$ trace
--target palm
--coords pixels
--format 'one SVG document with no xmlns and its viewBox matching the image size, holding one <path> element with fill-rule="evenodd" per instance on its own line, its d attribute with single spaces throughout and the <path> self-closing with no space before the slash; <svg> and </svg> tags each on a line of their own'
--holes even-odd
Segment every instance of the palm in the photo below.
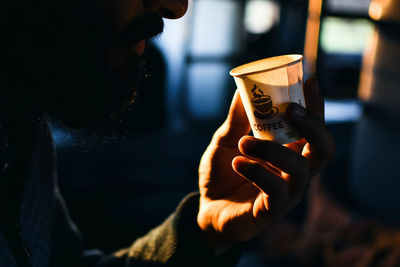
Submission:
<svg viewBox="0 0 400 267">
<path fill-rule="evenodd" d="M 212 199 L 226 198 L 234 194 L 241 194 L 247 191 L 253 187 L 242 178 L 233 170 L 231 166 L 233 158 L 241 154 L 237 147 L 211 145 L 204 154 L 199 168 L 200 178 L 199 185 L 200 183 L 200 190 L 202 194 Z M 244 186 L 247 190 L 238 191 L 237 189 L 243 189 Z M 209 168 L 209 166 L 213 166 L 213 168 Z"/>
</svg>

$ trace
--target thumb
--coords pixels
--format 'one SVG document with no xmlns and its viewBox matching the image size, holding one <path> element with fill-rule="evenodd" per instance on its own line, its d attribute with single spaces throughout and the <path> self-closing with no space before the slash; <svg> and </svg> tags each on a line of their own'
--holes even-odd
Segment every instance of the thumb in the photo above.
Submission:
<svg viewBox="0 0 400 267">
<path fill-rule="evenodd" d="M 236 90 L 230 107 L 228 115 L 225 121 L 222 125 L 217 131 L 214 137 L 219 144 L 226 146 L 237 146 L 239 141 L 242 136 L 249 134 L 251 128 L 243 106 L 241 98 L 239 94 L 238 90 Z"/>
</svg>

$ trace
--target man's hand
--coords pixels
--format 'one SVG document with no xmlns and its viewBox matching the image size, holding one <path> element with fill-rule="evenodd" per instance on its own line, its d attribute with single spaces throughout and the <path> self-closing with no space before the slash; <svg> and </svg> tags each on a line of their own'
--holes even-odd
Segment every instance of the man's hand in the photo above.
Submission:
<svg viewBox="0 0 400 267">
<path fill-rule="evenodd" d="M 251 129 L 238 92 L 234 96 L 227 119 L 214 135 L 210 144 L 203 156 L 199 168 L 200 208 L 197 220 L 198 224 L 205 234 L 206 243 L 218 253 L 240 241 L 249 240 L 270 225 L 285 216 L 301 199 L 311 178 L 316 174 L 329 162 L 335 151 L 334 140 L 323 123 L 324 113 L 324 103 L 315 79 L 311 79 L 306 82 L 304 90 L 306 99 L 307 110 L 296 104 L 291 104 L 287 110 L 288 119 L 293 126 L 305 139 L 283 146 L 275 142 L 257 139 L 247 135 Z"/>
</svg>

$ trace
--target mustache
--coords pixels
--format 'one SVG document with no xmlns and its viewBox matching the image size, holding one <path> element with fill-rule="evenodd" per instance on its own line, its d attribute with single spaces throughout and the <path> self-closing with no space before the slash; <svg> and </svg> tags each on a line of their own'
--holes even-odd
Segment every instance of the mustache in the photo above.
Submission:
<svg viewBox="0 0 400 267">
<path fill-rule="evenodd" d="M 140 40 L 144 40 L 152 38 L 159 35 L 163 32 L 164 28 L 164 22 L 162 18 L 156 13 L 147 13 L 130 22 L 124 27 L 120 33 L 117 41 L 123 43 L 130 43 L 130 44 L 139 42 Z"/>
</svg>

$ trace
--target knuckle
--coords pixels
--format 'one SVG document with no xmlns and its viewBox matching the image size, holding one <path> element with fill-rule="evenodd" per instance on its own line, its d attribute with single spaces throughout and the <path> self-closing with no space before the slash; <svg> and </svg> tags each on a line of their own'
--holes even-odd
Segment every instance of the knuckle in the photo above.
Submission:
<svg viewBox="0 0 400 267">
<path fill-rule="evenodd" d="M 303 179 L 309 177 L 310 175 L 310 163 L 308 159 L 302 156 L 299 156 L 299 164 L 297 170 L 297 175 L 298 177 Z"/>
<path fill-rule="evenodd" d="M 279 196 L 280 200 L 281 198 L 282 203 L 288 203 L 290 200 L 290 191 L 287 182 L 283 179 L 278 179 L 276 183 L 274 185 L 274 189 L 275 197 Z"/>
</svg>

